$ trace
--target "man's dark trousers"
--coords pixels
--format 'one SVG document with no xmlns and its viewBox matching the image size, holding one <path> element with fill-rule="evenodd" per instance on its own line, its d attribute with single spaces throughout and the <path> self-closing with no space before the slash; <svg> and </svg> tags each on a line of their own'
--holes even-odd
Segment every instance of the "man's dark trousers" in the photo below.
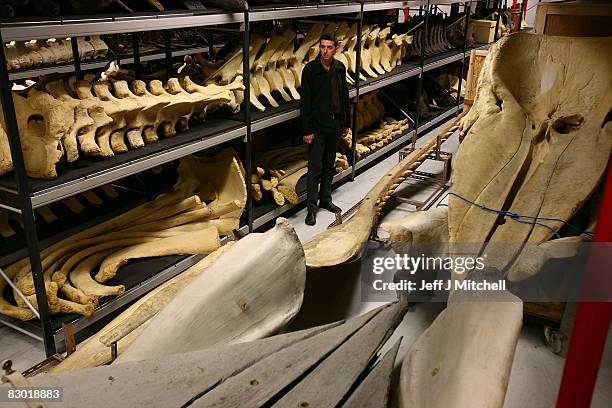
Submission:
<svg viewBox="0 0 612 408">
<path fill-rule="evenodd" d="M 340 132 L 341 132 L 339 123 L 336 132 L 316 132 L 313 140 L 308 149 L 307 197 L 307 203 L 308 211 L 316 214 L 318 207 L 318 202 L 326 204 L 332 202 L 331 191 L 332 183 L 335 172 L 335 163 L 336 153 L 339 141 Z M 320 193 L 319 190 L 319 179 L 320 181 Z"/>
</svg>

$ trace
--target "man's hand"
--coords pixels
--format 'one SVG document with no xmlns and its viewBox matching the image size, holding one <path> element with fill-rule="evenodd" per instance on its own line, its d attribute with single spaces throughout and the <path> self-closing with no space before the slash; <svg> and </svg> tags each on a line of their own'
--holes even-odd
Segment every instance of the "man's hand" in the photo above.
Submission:
<svg viewBox="0 0 612 408">
<path fill-rule="evenodd" d="M 349 132 L 350 132 L 350 128 L 346 127 L 348 128 L 344 128 L 342 132 L 343 137 L 346 137 Z"/>
<path fill-rule="evenodd" d="M 308 134 L 310 135 L 305 135 L 303 138 L 304 142 L 308 144 L 311 144 L 314 139 L 315 134 Z"/>
</svg>

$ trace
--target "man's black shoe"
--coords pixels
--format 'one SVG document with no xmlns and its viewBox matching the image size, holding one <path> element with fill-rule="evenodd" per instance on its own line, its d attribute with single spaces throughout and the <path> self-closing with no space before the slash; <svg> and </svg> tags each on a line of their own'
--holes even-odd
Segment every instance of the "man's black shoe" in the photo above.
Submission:
<svg viewBox="0 0 612 408">
<path fill-rule="evenodd" d="M 306 224 L 312 226 L 316 224 L 316 214 L 312 212 L 308 212 L 305 221 Z"/>
<path fill-rule="evenodd" d="M 342 212 L 341 208 L 337 206 L 330 202 L 331 203 L 321 203 L 320 202 L 319 207 L 327 210 L 333 213 L 337 213 Z"/>
</svg>

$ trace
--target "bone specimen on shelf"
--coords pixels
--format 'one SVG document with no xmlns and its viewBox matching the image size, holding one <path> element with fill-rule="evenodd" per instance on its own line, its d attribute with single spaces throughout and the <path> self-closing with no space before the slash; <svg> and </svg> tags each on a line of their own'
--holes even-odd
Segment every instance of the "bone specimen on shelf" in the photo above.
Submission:
<svg viewBox="0 0 612 408">
<path fill-rule="evenodd" d="M 8 70 L 19 69 L 25 69 L 47 64 L 58 64 L 67 63 L 73 61 L 72 45 L 70 38 L 53 38 L 45 41 L 41 40 L 34 40 L 23 42 L 11 42 L 5 45 L 5 51 Z M 92 36 L 90 37 L 78 37 L 77 42 L 80 59 L 87 59 L 107 56 L 108 47 L 102 39 L 98 36 Z"/>
<path fill-rule="evenodd" d="M 270 335 L 288 323 L 297 313 L 302 303 L 306 274 L 304 255 L 298 236 L 286 219 L 278 218 L 274 228 L 263 234 L 251 233 L 237 242 L 209 268 L 207 272 L 198 276 L 155 315 L 143 331 L 119 357 L 116 363 L 146 359 L 148 355 L 162 350 L 170 354 L 200 349 L 222 342 L 235 342 L 246 341 Z M 242 262 L 235 262 L 237 255 L 241 258 Z"/>
<path fill-rule="evenodd" d="M 131 259 L 181 254 L 208 254 L 219 248 L 220 244 L 218 232 L 214 226 L 209 228 L 193 232 L 189 232 L 155 241 L 135 245 L 127 247 L 112 254 L 103 260 L 99 270 L 95 277 L 96 281 L 100 283 L 105 282 L 115 276 L 119 268 L 124 265 Z"/>
<path fill-rule="evenodd" d="M 65 89 L 63 81 L 55 81 L 45 84 L 46 91 L 56 99 L 63 102 L 66 106 L 71 108 L 74 113 L 74 123 L 69 135 L 62 140 L 63 146 L 66 153 L 66 158 L 68 162 L 73 162 L 77 160 L 79 156 L 79 145 L 86 154 L 92 150 L 90 143 L 95 144 L 95 150 L 99 150 L 90 134 L 95 122 L 91 117 L 85 104 L 69 95 Z M 86 140 L 84 135 L 90 135 Z"/>
<path fill-rule="evenodd" d="M 143 136 L 143 132 L 144 128 L 153 125 L 158 112 L 163 107 L 170 102 L 158 100 L 150 97 L 148 98 L 144 95 L 138 96 L 131 91 L 126 81 L 120 80 L 112 83 L 115 96 L 131 111 L 126 116 L 126 127 L 124 131 L 120 131 L 125 135 L 131 149 L 143 147 L 145 143 Z"/>
<path fill-rule="evenodd" d="M 109 287 L 93 282 L 90 274 L 97 271 L 97 276 L 101 281 L 108 279 L 125 260 L 147 256 L 201 252 L 208 252 L 219 246 L 218 231 L 227 234 L 238 228 L 240 215 L 246 204 L 246 190 L 243 171 L 232 150 L 226 150 L 216 157 L 205 159 L 193 158 L 192 165 L 179 165 L 180 177 L 174 192 L 159 196 L 153 201 L 130 210 L 114 218 L 75 234 L 41 251 L 41 257 L 46 290 L 52 314 L 70 309 L 77 313 L 91 313 L 91 307 L 72 304 L 84 302 L 94 305 L 101 296 L 120 294 L 122 290 L 119 286 Z M 15 284 L 27 297 L 30 302 L 35 302 L 35 291 L 28 261 L 24 258 L 6 268 Z M 19 318 L 32 319 L 31 314 L 24 307 L 26 303 L 15 295 L 16 306 L 9 303 L 3 298 L 0 302 L 0 312 Z M 72 302 L 63 301 L 56 294 L 66 286 L 61 292 Z M 94 258 L 102 253 L 104 257 L 100 259 Z M 217 177 L 222 173 L 226 177 Z"/>
<path fill-rule="evenodd" d="M 379 45 L 380 42 L 379 37 L 381 32 L 390 32 L 390 29 L 381 30 L 379 27 L 377 27 L 369 33 L 367 39 L 367 47 L 369 51 L 370 57 L 370 66 L 373 71 L 381 75 L 385 73 L 385 71 L 380 64 L 381 62 L 381 51 Z"/>
<path fill-rule="evenodd" d="M 295 83 L 298 88 L 301 84 L 302 71 L 305 64 L 304 61 L 308 52 L 312 46 L 318 43 L 325 27 L 325 24 L 321 22 L 316 22 L 310 29 L 293 55 L 293 57 L 290 62 L 290 68 L 294 75 Z"/>
<path fill-rule="evenodd" d="M 74 125 L 74 115 L 73 110 L 48 94 L 34 89 L 30 89 L 26 98 L 13 92 L 13 98 L 25 165 L 28 176 L 38 178 L 51 179 L 57 177 L 56 165 L 63 155 L 62 140 L 71 137 L 70 131 Z"/>
<path fill-rule="evenodd" d="M 295 100 L 300 100 L 300 95 L 296 88 L 295 79 L 293 73 L 289 70 L 288 65 L 289 61 L 293 55 L 294 51 L 294 46 L 290 41 L 287 45 L 285 50 L 280 58 L 277 63 L 277 70 L 280 75 L 282 79 L 283 86 L 288 90 L 291 96 Z"/>
<path fill-rule="evenodd" d="M 80 345 L 76 352 L 67 357 L 63 362 L 52 368 L 52 372 L 63 372 L 79 370 L 83 368 L 94 367 L 110 363 L 111 359 L 108 349 L 110 343 L 116 341 L 118 346 L 118 354 L 122 353 L 125 349 L 142 331 L 144 327 L 153 316 L 173 299 L 179 291 L 188 285 L 199 274 L 205 272 L 212 263 L 234 243 L 230 242 L 185 271 L 169 280 L 148 293 L 113 320 L 97 333 Z"/>
<path fill-rule="evenodd" d="M 294 204 L 298 204 L 298 196 L 296 190 L 296 186 L 298 182 L 302 177 L 306 175 L 308 170 L 307 167 L 302 167 L 302 168 L 294 172 L 288 176 L 282 179 L 278 186 L 277 190 L 284 196 L 289 203 Z"/>
<path fill-rule="evenodd" d="M 295 37 L 295 32 L 288 30 L 282 34 L 282 42 L 277 46 L 276 51 L 272 55 L 266 64 L 266 68 L 263 73 L 264 76 L 268 81 L 271 90 L 280 93 L 281 97 L 287 102 L 291 101 L 291 96 L 285 91 L 286 85 L 280 72 L 278 69 L 279 60 L 285 55 L 285 51 L 290 44 L 293 49 L 293 45 L 291 43 Z M 272 42 L 273 38 L 269 41 Z"/>
</svg>

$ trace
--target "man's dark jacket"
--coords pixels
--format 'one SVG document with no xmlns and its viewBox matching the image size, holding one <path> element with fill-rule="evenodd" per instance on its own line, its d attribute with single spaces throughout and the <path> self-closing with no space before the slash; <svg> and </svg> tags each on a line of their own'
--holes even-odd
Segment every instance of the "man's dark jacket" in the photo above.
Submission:
<svg viewBox="0 0 612 408">
<path fill-rule="evenodd" d="M 301 117 L 304 135 L 312 134 L 317 132 L 330 133 L 339 131 L 337 121 L 332 118 L 331 105 L 332 96 L 330 87 L 326 79 L 327 72 L 321 62 L 319 55 L 316 59 L 308 63 L 304 68 L 302 74 L 300 94 L 301 94 Z M 338 75 L 339 95 L 341 110 L 339 121 L 341 127 L 346 128 L 350 127 L 349 122 L 350 121 L 348 91 L 348 87 L 346 79 L 346 68 L 342 63 L 334 59 L 331 69 Z"/>
</svg>

